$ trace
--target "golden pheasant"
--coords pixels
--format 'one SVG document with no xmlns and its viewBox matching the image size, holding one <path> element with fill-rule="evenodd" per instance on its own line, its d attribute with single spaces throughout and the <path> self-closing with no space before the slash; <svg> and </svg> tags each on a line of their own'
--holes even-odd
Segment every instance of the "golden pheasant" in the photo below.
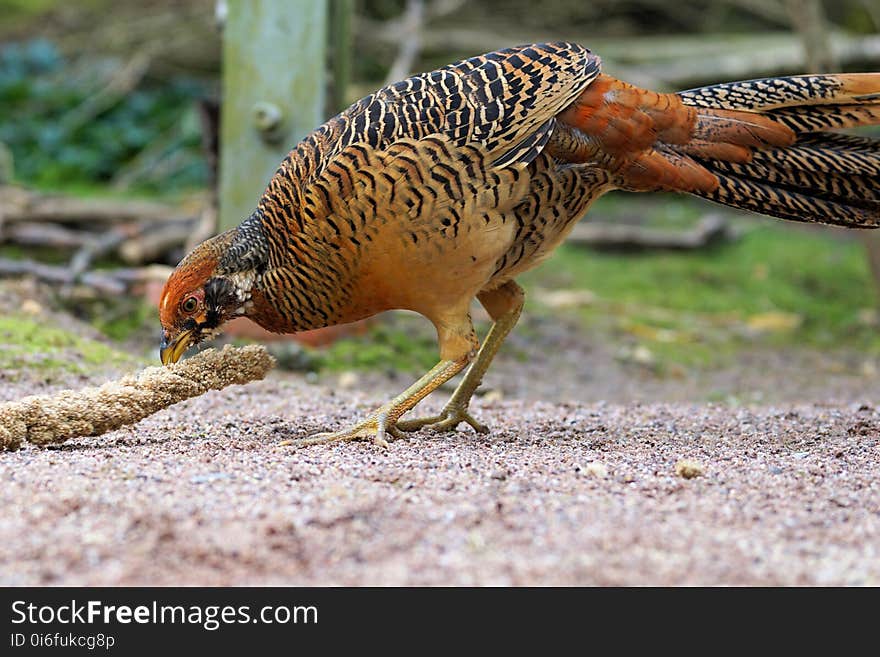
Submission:
<svg viewBox="0 0 880 657">
<path fill-rule="evenodd" d="M 793 76 L 720 84 L 674 94 L 652 93 L 600 73 L 600 58 L 573 42 L 519 46 L 476 57 L 390 85 L 359 101 L 306 137 L 283 161 L 252 214 L 238 227 L 201 243 L 177 267 L 166 284 L 160 304 L 163 363 L 177 361 L 188 347 L 215 335 L 226 320 L 244 315 L 270 331 L 288 333 L 354 321 L 391 309 L 408 309 L 422 314 L 436 326 L 441 361 L 418 381 L 352 428 L 300 440 L 299 445 L 367 437 L 378 443 L 428 425 L 440 430 L 453 429 L 463 420 L 480 433 L 488 430 L 468 413 L 468 403 L 502 342 L 519 317 L 525 296 L 515 277 L 540 263 L 558 246 L 594 200 L 609 190 L 686 192 L 727 205 L 791 220 L 870 228 L 880 225 L 880 141 L 827 131 L 880 123 L 880 73 Z M 401 421 L 419 401 L 470 364 L 470 368 L 439 416 Z M 480 348 L 468 311 L 475 296 L 495 322 Z"/>
</svg>

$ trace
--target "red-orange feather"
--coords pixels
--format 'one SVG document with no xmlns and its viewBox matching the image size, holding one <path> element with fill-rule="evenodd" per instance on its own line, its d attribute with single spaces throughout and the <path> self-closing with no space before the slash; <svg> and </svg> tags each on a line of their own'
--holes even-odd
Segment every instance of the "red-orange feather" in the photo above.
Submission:
<svg viewBox="0 0 880 657">
<path fill-rule="evenodd" d="M 717 177 L 692 159 L 690 155 L 741 163 L 750 162 L 752 146 L 789 146 L 795 139 L 791 129 L 755 112 L 687 106 L 676 94 L 664 94 L 642 89 L 602 74 L 557 118 L 571 133 L 572 149 L 560 148 L 558 142 L 550 146 L 555 156 L 575 162 L 598 161 L 606 165 L 619 176 L 618 185 L 635 191 L 656 189 L 690 192 L 712 192 L 719 186 Z M 675 153 L 664 146 L 676 146 Z"/>
</svg>

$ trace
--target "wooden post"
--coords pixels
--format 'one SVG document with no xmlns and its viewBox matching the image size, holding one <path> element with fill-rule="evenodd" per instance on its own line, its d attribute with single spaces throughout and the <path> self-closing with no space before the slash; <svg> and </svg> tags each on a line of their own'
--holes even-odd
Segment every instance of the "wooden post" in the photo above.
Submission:
<svg viewBox="0 0 880 657">
<path fill-rule="evenodd" d="M 330 27 L 330 45 L 332 60 L 332 90 L 330 112 L 336 113 L 346 108 L 349 104 L 347 93 L 351 77 L 351 60 L 352 38 L 351 29 L 354 10 L 354 0 L 331 0 Z"/>
<path fill-rule="evenodd" d="M 236 226 L 254 210 L 261 194 L 287 152 L 304 136 L 323 122 L 325 115 L 327 0 L 229 0 L 223 43 L 223 97 L 221 118 L 220 201 L 219 229 L 224 230 Z"/>
</svg>

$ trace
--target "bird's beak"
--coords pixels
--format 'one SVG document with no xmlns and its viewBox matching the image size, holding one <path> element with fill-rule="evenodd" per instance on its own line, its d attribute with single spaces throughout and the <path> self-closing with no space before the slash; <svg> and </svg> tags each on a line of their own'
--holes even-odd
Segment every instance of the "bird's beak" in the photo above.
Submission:
<svg viewBox="0 0 880 657">
<path fill-rule="evenodd" d="M 169 342 L 164 334 L 160 346 L 160 357 L 163 365 L 168 365 L 179 361 L 184 352 L 188 349 L 191 344 L 191 339 L 193 334 L 193 330 L 183 330 L 174 338 Z"/>
</svg>

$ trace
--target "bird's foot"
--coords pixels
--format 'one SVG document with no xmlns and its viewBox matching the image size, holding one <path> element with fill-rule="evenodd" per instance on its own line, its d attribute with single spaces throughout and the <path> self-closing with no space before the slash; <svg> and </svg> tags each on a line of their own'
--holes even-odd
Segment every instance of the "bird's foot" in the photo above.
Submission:
<svg viewBox="0 0 880 657">
<path fill-rule="evenodd" d="M 461 422 L 467 422 L 477 433 L 484 434 L 489 432 L 489 428 L 472 417 L 463 405 L 449 403 L 438 415 L 415 419 L 399 421 L 396 426 L 396 430 L 407 432 L 417 431 L 425 427 L 437 432 L 453 431 Z"/>
<path fill-rule="evenodd" d="M 390 421 L 390 415 L 387 410 L 381 409 L 350 429 L 333 432 L 318 433 L 303 439 L 287 440 L 279 443 L 284 446 L 304 447 L 319 444 L 325 444 L 334 442 L 358 440 L 371 440 L 378 446 L 385 448 L 389 446 L 388 437 L 395 439 L 403 437 L 394 421 Z"/>
</svg>

